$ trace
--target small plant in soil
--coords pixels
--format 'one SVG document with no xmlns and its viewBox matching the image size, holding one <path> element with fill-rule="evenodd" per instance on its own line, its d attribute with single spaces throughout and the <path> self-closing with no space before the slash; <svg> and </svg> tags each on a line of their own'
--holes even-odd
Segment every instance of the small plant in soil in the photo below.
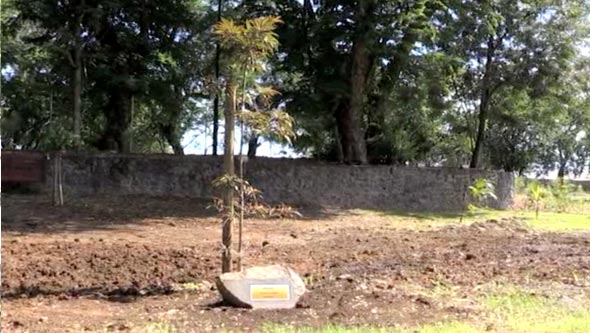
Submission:
<svg viewBox="0 0 590 333">
<path fill-rule="evenodd" d="M 146 327 L 144 332 L 151 333 L 172 333 L 176 332 L 176 331 L 173 326 L 167 323 L 163 322 L 158 322 L 150 324 Z"/>
<path fill-rule="evenodd" d="M 535 212 L 535 219 L 538 220 L 539 215 L 540 207 L 547 194 L 546 190 L 545 189 L 540 183 L 535 181 L 529 186 L 528 194 L 530 201 L 534 204 Z"/>
</svg>

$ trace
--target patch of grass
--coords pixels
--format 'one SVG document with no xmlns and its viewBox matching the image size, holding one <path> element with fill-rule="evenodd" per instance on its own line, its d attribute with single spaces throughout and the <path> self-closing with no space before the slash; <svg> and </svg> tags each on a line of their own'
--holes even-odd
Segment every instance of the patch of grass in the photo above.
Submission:
<svg viewBox="0 0 590 333">
<path fill-rule="evenodd" d="M 138 330 L 133 330 L 133 332 L 154 333 L 175 333 L 176 331 L 172 325 L 168 323 L 162 322 L 155 322 L 157 323 L 152 323 L 143 328 L 142 328 Z"/>
<path fill-rule="evenodd" d="M 179 286 L 182 290 L 193 291 L 208 290 L 211 286 L 211 284 L 206 281 L 201 281 L 203 282 L 187 282 L 179 284 Z"/>
<path fill-rule="evenodd" d="M 540 213 L 539 218 L 535 220 L 535 213 L 528 211 L 514 211 L 513 216 L 522 218 L 532 227 L 536 229 L 551 231 L 563 231 L 586 230 L 590 230 L 590 215 L 582 214 L 565 213 L 545 212 Z"/>
<path fill-rule="evenodd" d="M 502 211 L 498 211 L 486 209 L 478 209 L 477 211 L 471 212 L 422 212 L 418 213 L 406 212 L 407 213 L 400 212 L 392 213 L 391 215 L 410 217 L 422 220 L 445 223 L 445 224 L 462 221 L 467 223 L 472 222 L 495 218 L 499 217 L 502 213 Z"/>
<path fill-rule="evenodd" d="M 487 210 L 482 209 L 472 213 L 468 212 L 416 212 L 394 211 L 362 211 L 359 213 L 366 215 L 377 214 L 391 218 L 389 223 L 392 227 L 401 228 L 423 229 L 434 227 L 441 227 L 462 221 L 464 223 L 468 223 L 485 220 L 498 217 L 501 211 Z"/>
<path fill-rule="evenodd" d="M 515 200 L 518 207 L 532 210 L 538 206 L 541 211 L 549 212 L 590 214 L 590 192 L 584 191 L 581 186 L 566 180 L 563 182 L 557 180 L 550 182 L 541 182 L 534 180 L 529 180 L 519 177 L 516 182 L 516 193 Z M 541 194 L 537 202 L 533 189 L 540 191 Z"/>
<path fill-rule="evenodd" d="M 511 332 L 534 333 L 551 333 L 555 332 L 564 333 L 571 333 L 590 332 L 590 311 L 579 304 L 561 302 L 555 299 L 522 291 L 515 290 L 511 292 L 503 294 L 499 294 L 488 297 L 486 302 L 494 320 L 504 326 L 503 331 L 507 330 Z"/>
<path fill-rule="evenodd" d="M 393 332 L 400 333 L 479 333 L 482 331 L 475 327 L 465 323 L 457 322 L 451 322 L 447 323 L 443 323 L 427 325 L 421 326 L 417 328 L 408 328 Z"/>
<path fill-rule="evenodd" d="M 302 277 L 302 279 L 304 283 L 307 287 L 313 286 L 317 281 L 317 279 L 315 275 L 314 274 L 310 274 Z"/>
<path fill-rule="evenodd" d="M 363 326 L 355 327 L 329 326 L 321 328 L 313 328 L 305 327 L 299 328 L 286 325 L 268 325 L 264 327 L 263 332 L 266 333 L 478 333 L 482 331 L 466 323 L 454 322 L 450 322 L 448 323 L 441 323 L 405 328 L 380 328 Z"/>
<path fill-rule="evenodd" d="M 522 220 L 534 229 L 549 231 L 578 231 L 590 230 L 590 214 L 559 213 L 555 212 L 541 212 L 538 219 L 535 217 L 535 211 L 515 210 L 508 210 L 504 211 L 487 209 L 483 209 L 473 214 L 463 213 L 463 223 L 470 223 L 492 219 L 513 218 L 518 218 Z M 424 227 L 439 227 L 460 222 L 462 212 L 409 212 L 387 211 L 378 213 L 383 214 L 392 218 L 391 222 L 392 226 L 399 227 L 419 228 Z"/>
<path fill-rule="evenodd" d="M 482 304 L 482 311 L 478 317 L 477 321 L 453 321 L 407 327 L 391 327 L 387 328 L 364 326 L 353 327 L 335 326 L 328 326 L 319 328 L 269 324 L 264 326 L 262 332 L 267 333 L 406 333 L 480 333 L 484 332 L 501 333 L 573 333 L 590 332 L 590 309 L 587 298 L 550 297 L 543 294 L 525 290 L 517 286 L 509 285 L 494 285 L 489 293 L 476 296 Z"/>
</svg>

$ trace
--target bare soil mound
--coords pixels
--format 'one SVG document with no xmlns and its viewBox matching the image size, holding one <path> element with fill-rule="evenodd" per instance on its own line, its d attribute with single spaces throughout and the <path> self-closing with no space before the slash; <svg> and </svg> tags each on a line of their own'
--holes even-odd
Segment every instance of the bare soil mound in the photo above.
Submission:
<svg viewBox="0 0 590 333">
<path fill-rule="evenodd" d="M 470 304 L 460 306 L 425 296 L 414 290 L 431 290 L 440 285 L 454 286 L 467 297 L 475 286 L 495 281 L 516 284 L 556 282 L 578 288 L 590 277 L 590 233 L 542 233 L 531 231 L 524 223 L 513 219 L 484 221 L 466 225 L 457 224 L 437 229 L 421 230 L 393 229 L 387 220 L 351 214 L 296 221 L 249 220 L 247 224 L 245 254 L 246 265 L 282 263 L 289 265 L 302 275 L 310 291 L 296 309 L 285 311 L 247 311 L 219 306 L 219 296 L 210 283 L 193 290 L 179 290 L 179 283 L 211 281 L 219 272 L 219 221 L 203 212 L 193 213 L 189 207 L 194 203 L 175 199 L 153 202 L 144 199 L 138 203 L 111 200 L 106 203 L 94 202 L 90 210 L 83 202 L 60 211 L 45 203 L 8 201 L 8 211 L 1 217 L 12 227 L 2 237 L 2 267 L 3 329 L 11 330 L 56 332 L 71 331 L 105 331 L 105 321 L 118 323 L 119 330 L 128 330 L 135 323 L 141 326 L 156 313 L 174 311 L 183 324 L 178 331 L 195 332 L 235 327 L 256 332 L 262 324 L 272 322 L 319 326 L 330 324 L 382 326 L 419 323 L 468 316 L 475 310 Z M 174 217 L 167 214 L 167 206 L 178 209 Z M 77 318 L 70 317 L 77 311 L 88 314 Z M 80 326 L 70 328 L 70 322 Z"/>
</svg>

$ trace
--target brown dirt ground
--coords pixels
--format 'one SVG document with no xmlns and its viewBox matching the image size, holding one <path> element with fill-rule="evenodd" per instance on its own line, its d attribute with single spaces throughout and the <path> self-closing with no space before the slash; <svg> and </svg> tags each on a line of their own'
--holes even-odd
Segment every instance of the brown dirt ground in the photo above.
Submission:
<svg viewBox="0 0 590 333">
<path fill-rule="evenodd" d="M 277 220 L 249 219 L 246 226 L 245 265 L 286 263 L 302 275 L 310 290 L 296 309 L 283 311 L 253 311 L 222 306 L 211 282 L 219 271 L 219 221 L 204 201 L 176 198 L 113 197 L 70 199 L 64 207 L 51 207 L 48 198 L 40 196 L 4 195 L 2 207 L 2 332 L 70 332 L 139 331 L 151 322 L 169 322 L 180 332 L 197 332 L 225 330 L 258 331 L 263 324 L 272 323 L 319 326 L 328 324 L 390 326 L 419 324 L 448 319 L 477 318 L 479 309 L 469 296 L 481 285 L 492 282 L 523 284 L 538 282 L 553 282 L 587 289 L 576 277 L 590 275 L 590 235 L 586 233 L 539 233 L 528 230 L 517 221 L 508 220 L 479 222 L 474 224 L 412 230 L 394 227 L 391 216 L 350 211 L 304 211 L 306 218 L 298 220 Z M 443 284 L 459 289 L 459 297 L 451 300 L 428 296 L 425 292 Z"/>
</svg>

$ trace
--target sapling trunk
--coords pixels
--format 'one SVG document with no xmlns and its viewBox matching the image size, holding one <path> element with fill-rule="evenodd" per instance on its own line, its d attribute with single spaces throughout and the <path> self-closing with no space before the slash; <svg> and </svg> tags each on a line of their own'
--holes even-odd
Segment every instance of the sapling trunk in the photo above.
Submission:
<svg viewBox="0 0 590 333">
<path fill-rule="evenodd" d="M 278 45 L 278 41 L 273 31 L 281 21 L 278 17 L 262 17 L 251 20 L 243 26 L 236 25 L 232 20 L 221 20 L 216 24 L 214 29 L 221 47 L 227 47 L 229 64 L 226 85 L 226 101 L 224 111 L 226 125 L 225 138 L 224 163 L 225 177 L 230 186 L 226 187 L 223 200 L 225 214 L 222 232 L 222 241 L 224 248 L 222 259 L 222 272 L 231 271 L 232 224 L 234 216 L 234 189 L 236 178 L 234 172 L 233 142 L 236 111 L 236 94 L 238 85 L 235 69 L 240 68 L 243 74 L 242 91 L 242 102 L 245 103 L 247 72 L 261 70 L 262 64 L 276 49 Z M 240 184 L 237 189 L 240 193 L 240 210 L 239 221 L 238 258 L 237 265 L 241 268 L 242 233 L 245 199 L 243 177 L 243 145 L 240 141 L 240 161 L 239 170 Z M 243 124 L 241 124 L 243 133 Z"/>
<path fill-rule="evenodd" d="M 55 206 L 62 206 L 64 203 L 63 194 L 63 190 L 62 161 L 61 152 L 57 152 L 54 156 L 53 163 L 54 170 L 53 171 L 53 202 Z"/>
<path fill-rule="evenodd" d="M 58 171 L 59 193 L 59 205 L 63 207 L 64 202 L 63 191 L 63 161 L 61 153 L 58 156 L 58 166 L 59 164 Z"/>
<path fill-rule="evenodd" d="M 243 224 L 245 203 L 244 188 L 243 163 L 243 148 L 244 128 L 243 119 L 240 122 L 240 144 L 239 153 L 240 157 L 239 164 L 240 190 L 240 211 L 238 227 L 238 248 L 237 269 L 241 272 L 242 266 L 242 244 Z M 247 71 L 244 71 L 243 76 L 242 88 L 241 97 L 241 111 L 243 112 L 245 108 L 246 85 L 246 81 Z"/>
<path fill-rule="evenodd" d="M 233 143 L 235 120 L 236 94 L 236 86 L 230 74 L 226 86 L 226 98 L 224 108 L 225 124 L 224 147 L 224 174 L 229 180 L 233 181 L 234 171 L 234 150 Z M 224 209 L 224 213 L 222 225 L 222 242 L 223 246 L 222 259 L 222 273 L 232 272 L 232 227 L 234 216 L 234 195 L 233 184 L 228 184 L 224 189 L 223 203 Z"/>
</svg>

